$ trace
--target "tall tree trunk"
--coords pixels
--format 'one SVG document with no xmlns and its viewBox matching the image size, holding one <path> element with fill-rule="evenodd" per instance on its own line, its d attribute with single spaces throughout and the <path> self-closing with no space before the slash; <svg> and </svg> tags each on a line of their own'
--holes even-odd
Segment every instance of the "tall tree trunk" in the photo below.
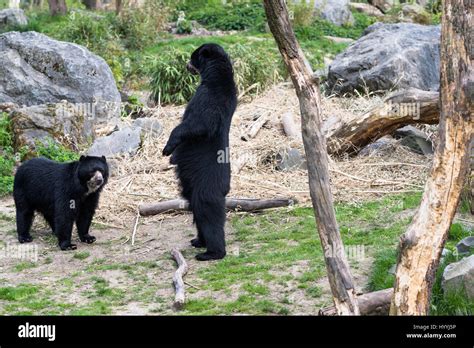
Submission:
<svg viewBox="0 0 474 348">
<path fill-rule="evenodd" d="M 325 138 L 321 131 L 322 125 L 319 84 L 312 77 L 312 71 L 306 62 L 291 26 L 286 5 L 284 0 L 264 0 L 264 6 L 269 26 L 277 43 L 282 56 L 293 82 L 299 100 L 302 125 L 303 142 L 307 159 L 310 191 L 320 238 L 323 247 L 329 282 L 338 314 L 345 315 L 359 315 L 359 310 L 353 281 L 336 220 L 329 180 L 328 161 Z"/>
<path fill-rule="evenodd" d="M 86 9 L 91 10 L 96 10 L 99 6 L 100 5 L 99 0 L 82 0 L 82 3 L 85 5 Z"/>
<path fill-rule="evenodd" d="M 65 0 L 48 0 L 50 11 L 51 15 L 54 16 L 59 14 L 61 15 L 65 15 L 67 12 L 67 8 Z"/>
<path fill-rule="evenodd" d="M 116 15 L 120 15 L 121 12 L 123 7 L 123 0 L 116 0 Z"/>
<path fill-rule="evenodd" d="M 16 9 L 18 9 L 20 4 L 20 0 L 9 0 L 9 8 Z"/>
<path fill-rule="evenodd" d="M 443 7 L 441 46 L 441 111 L 439 132 L 440 136 L 430 175 L 427 181 L 421 204 L 410 226 L 400 241 L 400 255 L 397 268 L 394 295 L 391 306 L 390 315 L 426 315 L 429 311 L 430 296 L 442 249 L 445 243 L 454 215 L 456 211 L 470 161 L 469 151 L 473 138 L 473 90 L 474 82 L 472 29 L 474 25 L 474 1 L 444 0 Z"/>
</svg>

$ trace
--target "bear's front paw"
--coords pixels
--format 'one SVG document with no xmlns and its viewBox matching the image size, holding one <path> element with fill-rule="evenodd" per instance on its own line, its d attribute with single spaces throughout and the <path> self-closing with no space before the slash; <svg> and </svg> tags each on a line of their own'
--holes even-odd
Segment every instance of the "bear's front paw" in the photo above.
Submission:
<svg viewBox="0 0 474 348">
<path fill-rule="evenodd" d="M 59 246 L 60 246 L 61 250 L 65 251 L 70 250 L 75 250 L 77 249 L 77 245 L 69 242 L 61 242 Z"/>
<path fill-rule="evenodd" d="M 81 243 L 82 242 L 84 242 L 90 244 L 94 243 L 96 241 L 96 237 L 92 236 L 88 234 L 87 234 L 83 236 L 80 236 Z"/>
<path fill-rule="evenodd" d="M 23 244 L 24 243 L 28 243 L 32 242 L 33 239 L 32 239 L 31 235 L 27 235 L 25 236 L 19 236 L 18 238 L 19 242 Z"/>
</svg>

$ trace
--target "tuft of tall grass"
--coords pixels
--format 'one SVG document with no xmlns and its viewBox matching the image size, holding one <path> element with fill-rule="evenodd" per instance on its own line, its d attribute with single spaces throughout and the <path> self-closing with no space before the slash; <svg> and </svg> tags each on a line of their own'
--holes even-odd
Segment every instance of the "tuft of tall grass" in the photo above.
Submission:
<svg viewBox="0 0 474 348">
<path fill-rule="evenodd" d="M 198 80 L 196 76 L 190 74 L 185 68 L 191 54 L 198 46 L 198 42 L 189 45 L 178 47 L 171 47 L 152 58 L 151 78 L 150 87 L 152 91 L 152 97 L 155 101 L 165 104 L 183 104 L 190 100 L 196 89 Z M 251 95 L 259 93 L 275 83 L 283 79 L 285 72 L 279 55 L 276 49 L 270 50 L 264 45 L 245 45 L 238 43 L 227 45 L 226 50 L 232 60 L 234 69 L 234 77 L 239 93 L 247 92 Z"/>
</svg>

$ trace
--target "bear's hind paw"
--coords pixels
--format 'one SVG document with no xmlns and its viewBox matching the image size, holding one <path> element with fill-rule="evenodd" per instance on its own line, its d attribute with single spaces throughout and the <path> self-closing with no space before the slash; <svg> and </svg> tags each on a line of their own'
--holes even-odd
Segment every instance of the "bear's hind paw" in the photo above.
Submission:
<svg viewBox="0 0 474 348">
<path fill-rule="evenodd" d="M 88 234 L 80 237 L 81 242 L 86 242 L 84 243 L 90 244 L 94 243 L 96 241 L 96 237 L 92 236 Z"/>
<path fill-rule="evenodd" d="M 25 243 L 29 243 L 32 242 L 33 238 L 29 235 L 25 236 L 19 236 L 18 239 L 21 244 Z"/>
</svg>

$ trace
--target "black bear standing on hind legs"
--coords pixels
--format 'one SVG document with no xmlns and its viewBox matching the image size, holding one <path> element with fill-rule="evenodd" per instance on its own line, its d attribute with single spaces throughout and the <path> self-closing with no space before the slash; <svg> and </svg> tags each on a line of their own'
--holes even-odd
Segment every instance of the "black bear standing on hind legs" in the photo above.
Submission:
<svg viewBox="0 0 474 348">
<path fill-rule="evenodd" d="M 177 165 L 177 172 L 180 182 L 182 196 L 190 203 L 198 233 L 196 238 L 190 242 L 195 247 L 206 247 L 207 251 L 196 256 L 198 260 L 202 261 L 222 258 L 226 255 L 224 230 L 225 220 L 225 198 L 230 189 L 229 136 L 229 131 L 232 117 L 237 105 L 237 97 L 236 88 L 233 77 L 233 69 L 230 59 L 222 47 L 216 44 L 204 44 L 193 52 L 187 68 L 192 74 L 200 74 L 201 82 L 195 94 L 187 106 L 180 124 L 172 131 L 169 139 L 163 151 L 163 155 L 168 156 L 172 154 L 171 162 Z"/>
<path fill-rule="evenodd" d="M 18 239 L 20 243 L 31 242 L 30 230 L 33 220 L 35 211 L 40 212 L 50 226 L 53 232 L 58 238 L 59 245 L 62 250 L 71 250 L 76 249 L 76 245 L 71 243 L 71 238 L 74 221 L 76 223 L 80 241 L 91 244 L 97 239 L 89 234 L 89 230 L 98 202 L 100 194 L 108 179 L 108 167 L 105 157 L 81 156 L 79 161 L 68 163 L 59 163 L 43 158 L 34 158 L 22 164 L 18 169 L 14 179 L 14 189 L 13 193 L 16 209 L 16 216 Z"/>
</svg>

